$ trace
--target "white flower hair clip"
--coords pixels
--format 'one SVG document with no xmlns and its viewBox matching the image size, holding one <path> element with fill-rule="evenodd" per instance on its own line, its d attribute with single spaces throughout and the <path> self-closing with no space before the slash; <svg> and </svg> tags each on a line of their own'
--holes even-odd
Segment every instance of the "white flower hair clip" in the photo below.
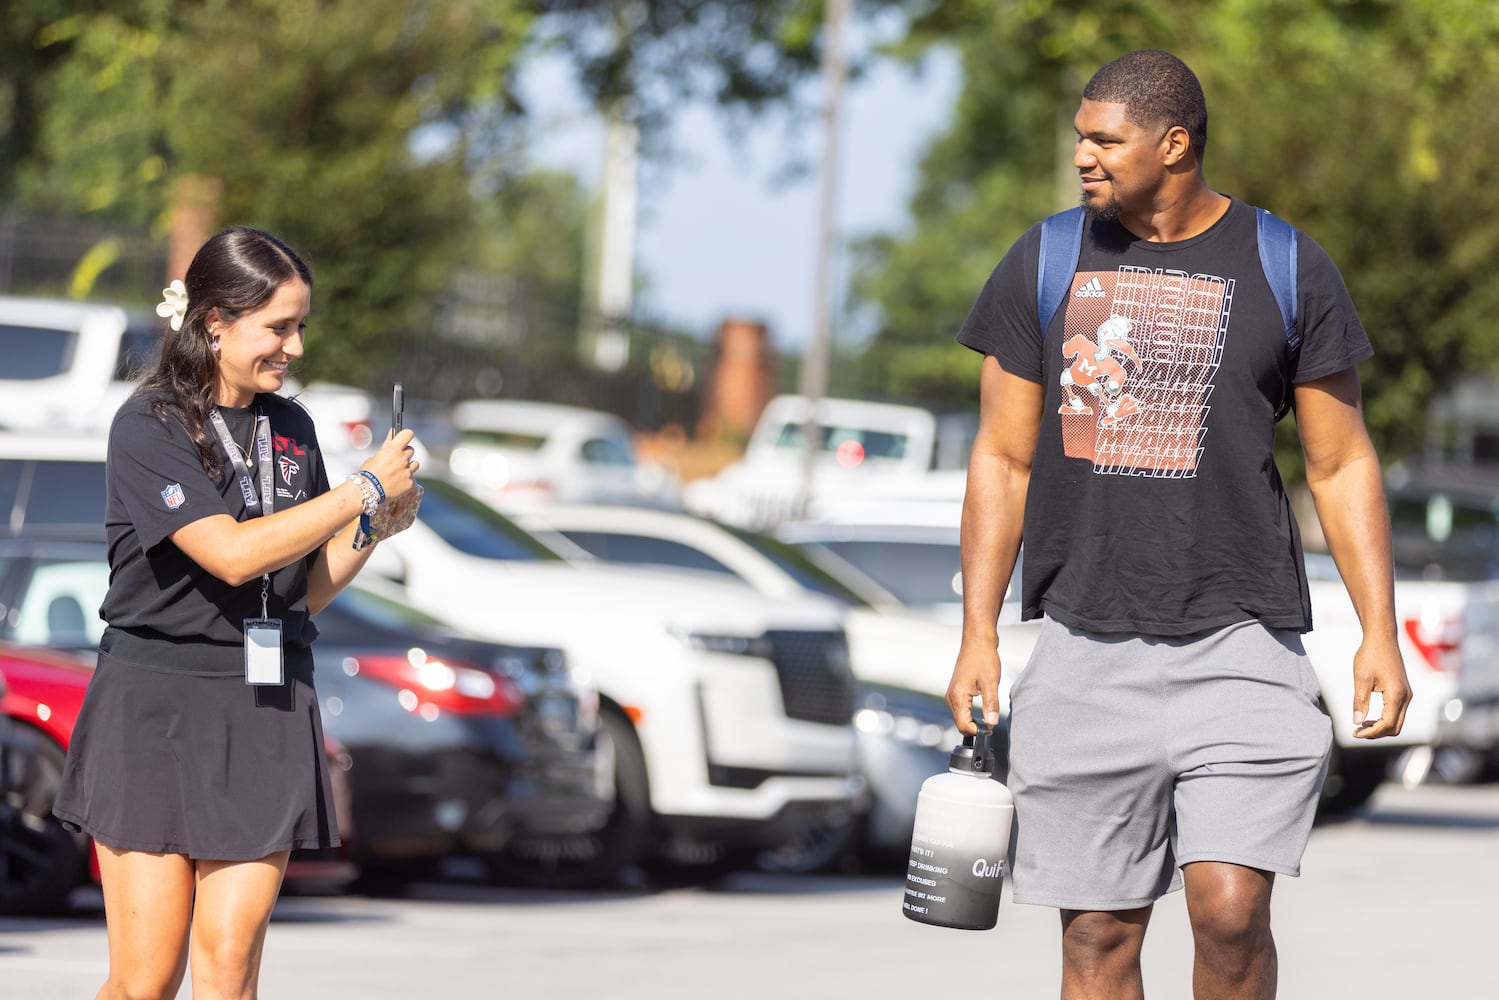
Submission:
<svg viewBox="0 0 1499 1000">
<path fill-rule="evenodd" d="M 184 283 L 178 279 L 173 279 L 167 288 L 163 289 L 163 301 L 156 306 L 156 312 L 158 316 L 169 319 L 172 330 L 177 331 L 181 329 L 188 303 L 186 291 Z"/>
</svg>

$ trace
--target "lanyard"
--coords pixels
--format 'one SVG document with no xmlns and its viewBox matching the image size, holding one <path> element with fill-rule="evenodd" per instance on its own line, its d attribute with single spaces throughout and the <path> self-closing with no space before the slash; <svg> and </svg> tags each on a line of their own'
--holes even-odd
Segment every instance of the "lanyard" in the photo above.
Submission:
<svg viewBox="0 0 1499 1000">
<path fill-rule="evenodd" d="M 269 420 L 263 413 L 257 417 L 255 438 L 256 462 L 259 472 L 259 494 L 257 498 L 252 470 L 234 442 L 227 425 L 216 406 L 209 410 L 209 418 L 229 460 L 237 473 L 245 505 L 252 514 L 270 515 L 274 508 L 273 466 Z"/>
<path fill-rule="evenodd" d="M 210 407 L 209 419 L 230 462 L 236 471 L 245 504 L 251 514 L 270 515 L 274 509 L 274 491 L 273 466 L 269 420 L 262 412 L 257 416 L 255 438 L 256 462 L 259 472 L 259 496 L 257 497 L 253 473 L 232 437 L 225 421 L 217 407 Z M 268 598 L 271 579 L 268 573 L 262 579 L 261 597 L 263 618 L 268 618 Z"/>
</svg>

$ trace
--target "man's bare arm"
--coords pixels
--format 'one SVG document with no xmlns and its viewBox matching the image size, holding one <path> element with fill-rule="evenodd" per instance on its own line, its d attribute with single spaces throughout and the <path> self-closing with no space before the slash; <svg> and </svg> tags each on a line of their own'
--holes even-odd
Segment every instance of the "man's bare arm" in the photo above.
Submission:
<svg viewBox="0 0 1499 1000">
<path fill-rule="evenodd" d="M 1306 459 L 1307 477 L 1326 541 L 1360 619 L 1363 638 L 1354 658 L 1354 686 L 1353 721 L 1358 737 L 1372 739 L 1400 733 L 1411 696 L 1396 633 L 1389 521 L 1378 458 L 1364 426 L 1358 377 L 1352 368 L 1297 387 L 1295 397 L 1298 427 Z M 1382 696 L 1381 714 L 1373 720 L 1367 717 L 1373 692 Z"/>
<path fill-rule="evenodd" d="M 981 697 L 985 722 L 992 727 L 999 721 L 998 688 L 1001 667 L 997 652 L 997 617 L 1020 549 L 1025 498 L 1039 430 L 1044 394 L 1042 386 L 1005 371 L 993 357 L 985 357 L 982 368 L 980 422 L 970 458 L 962 514 L 961 541 L 964 616 L 961 646 L 946 698 L 960 731 L 970 734 L 977 729 L 972 717 L 973 697 Z"/>
</svg>

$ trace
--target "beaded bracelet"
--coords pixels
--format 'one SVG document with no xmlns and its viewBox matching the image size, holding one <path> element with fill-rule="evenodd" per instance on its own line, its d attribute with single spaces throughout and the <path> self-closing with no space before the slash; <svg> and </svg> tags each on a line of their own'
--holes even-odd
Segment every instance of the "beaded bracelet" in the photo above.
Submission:
<svg viewBox="0 0 1499 1000">
<path fill-rule="evenodd" d="M 378 508 L 383 498 L 381 493 L 377 489 L 377 483 L 359 473 L 348 475 L 347 480 L 356 483 L 360 486 L 362 494 L 362 510 L 364 517 L 372 516 Z"/>
<path fill-rule="evenodd" d="M 385 501 L 386 495 L 382 485 L 375 474 L 367 470 L 362 469 L 357 473 L 371 484 L 378 495 L 377 506 Z"/>
</svg>

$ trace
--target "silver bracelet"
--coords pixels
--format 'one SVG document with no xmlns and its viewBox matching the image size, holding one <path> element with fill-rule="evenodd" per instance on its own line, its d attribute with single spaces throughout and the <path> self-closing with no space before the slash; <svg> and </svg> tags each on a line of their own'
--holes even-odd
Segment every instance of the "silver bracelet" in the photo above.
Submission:
<svg viewBox="0 0 1499 1000">
<path fill-rule="evenodd" d="M 367 516 L 372 516 L 377 512 L 380 502 L 380 497 L 373 483 L 366 477 L 358 472 L 347 476 L 347 481 L 358 483 L 361 489 L 362 499 L 362 512 Z"/>
</svg>

